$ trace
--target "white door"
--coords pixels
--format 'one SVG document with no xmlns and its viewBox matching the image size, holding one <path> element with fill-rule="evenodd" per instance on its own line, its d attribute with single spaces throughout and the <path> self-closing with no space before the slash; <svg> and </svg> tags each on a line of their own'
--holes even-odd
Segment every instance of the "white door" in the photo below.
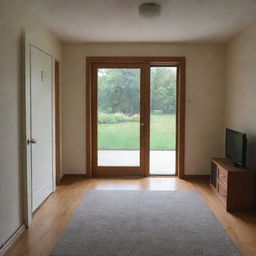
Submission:
<svg viewBox="0 0 256 256">
<path fill-rule="evenodd" d="M 52 126 L 53 122 L 52 113 L 52 57 L 35 47 L 31 46 L 31 61 L 30 59 L 31 67 L 31 86 L 30 90 L 31 100 L 31 136 L 30 140 L 31 146 L 31 153 L 32 197 L 32 210 L 34 211 L 53 191 L 53 145 Z"/>
</svg>

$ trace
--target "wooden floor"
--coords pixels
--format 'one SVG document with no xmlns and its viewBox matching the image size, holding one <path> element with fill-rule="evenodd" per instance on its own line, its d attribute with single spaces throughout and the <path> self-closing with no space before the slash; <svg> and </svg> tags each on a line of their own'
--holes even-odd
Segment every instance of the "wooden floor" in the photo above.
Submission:
<svg viewBox="0 0 256 256">
<path fill-rule="evenodd" d="M 56 192 L 48 198 L 33 216 L 33 223 L 30 229 L 25 231 L 6 255 L 11 256 L 41 256 L 48 255 L 54 246 L 62 232 L 72 217 L 81 200 L 89 189 L 138 190 L 196 190 L 201 194 L 205 201 L 230 235 L 233 240 L 239 247 L 243 255 L 252 256 L 256 255 L 256 213 L 242 213 L 230 214 L 226 212 L 219 201 L 211 190 L 208 184 L 208 180 L 202 178 L 198 178 L 191 180 L 183 180 L 173 177 L 166 178 L 162 177 L 137 178 L 121 179 L 117 178 L 113 179 L 85 179 L 80 176 L 75 177 L 65 177 L 61 186 L 58 187 Z"/>
</svg>

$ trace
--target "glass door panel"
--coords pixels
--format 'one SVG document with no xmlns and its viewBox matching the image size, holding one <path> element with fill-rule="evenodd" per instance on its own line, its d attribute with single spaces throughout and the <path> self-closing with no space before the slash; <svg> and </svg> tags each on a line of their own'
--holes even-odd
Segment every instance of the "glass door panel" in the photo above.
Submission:
<svg viewBox="0 0 256 256">
<path fill-rule="evenodd" d="M 176 102 L 176 94 L 177 72 L 177 67 L 169 66 L 164 67 L 160 66 L 158 67 L 150 67 L 150 99 L 151 97 L 150 111 L 150 175 L 176 175 Z"/>
<path fill-rule="evenodd" d="M 97 167 L 132 167 L 130 166 L 139 167 L 141 162 L 140 155 L 140 135 L 140 111 L 141 102 L 140 97 L 141 93 L 140 89 L 141 85 L 141 68 L 98 68 L 97 71 Z"/>
</svg>

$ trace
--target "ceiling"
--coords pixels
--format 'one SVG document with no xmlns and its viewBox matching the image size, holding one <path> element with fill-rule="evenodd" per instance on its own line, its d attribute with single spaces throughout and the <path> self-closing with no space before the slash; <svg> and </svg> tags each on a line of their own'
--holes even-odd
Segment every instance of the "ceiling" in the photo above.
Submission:
<svg viewBox="0 0 256 256">
<path fill-rule="evenodd" d="M 162 5 L 162 14 L 158 17 L 149 19 L 139 16 L 138 11 L 138 7 L 141 3 L 148 2 L 141 0 L 26 0 L 33 10 L 43 23 L 63 41 L 68 42 L 226 42 L 233 36 L 240 31 L 256 21 L 256 0 L 156 0 L 153 1 Z"/>
</svg>

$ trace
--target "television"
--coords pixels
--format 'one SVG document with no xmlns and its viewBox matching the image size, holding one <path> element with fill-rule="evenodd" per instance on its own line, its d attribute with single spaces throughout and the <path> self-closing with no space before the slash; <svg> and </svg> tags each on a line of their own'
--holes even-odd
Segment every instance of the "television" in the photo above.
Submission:
<svg viewBox="0 0 256 256">
<path fill-rule="evenodd" d="M 241 167 L 245 168 L 246 166 L 246 153 L 247 141 L 246 134 L 236 131 L 226 128 L 226 157 L 230 159 L 236 167 Z"/>
</svg>

